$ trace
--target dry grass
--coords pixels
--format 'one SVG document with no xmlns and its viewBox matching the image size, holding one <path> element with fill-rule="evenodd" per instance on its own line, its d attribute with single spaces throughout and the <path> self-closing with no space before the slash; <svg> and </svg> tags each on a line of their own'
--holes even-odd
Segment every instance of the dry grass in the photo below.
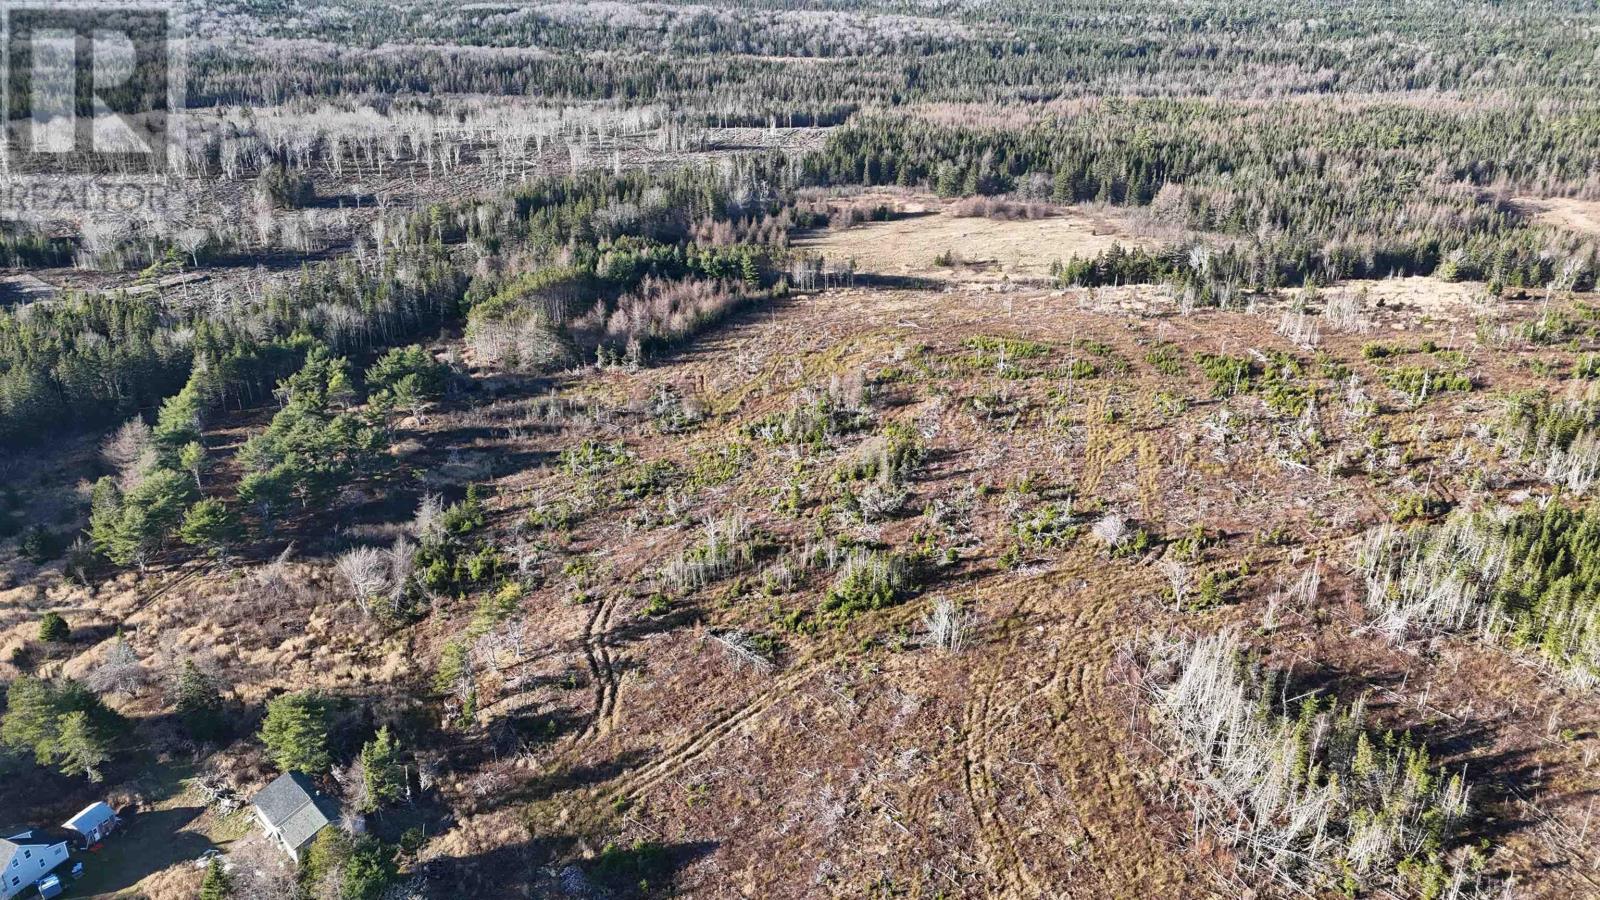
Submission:
<svg viewBox="0 0 1600 900">
<path fill-rule="evenodd" d="M 1049 279 L 1051 263 L 1076 256 L 1096 256 L 1118 241 L 1128 247 L 1144 243 L 1126 233 L 1113 212 L 1080 207 L 1056 208 L 1050 217 L 1008 219 L 975 217 L 969 209 L 928 197 L 902 198 L 886 195 L 880 199 L 906 217 L 886 222 L 868 222 L 840 231 L 821 231 L 794 241 L 796 249 L 822 254 L 831 260 L 856 259 L 857 271 L 883 275 L 924 277 L 952 281 L 997 281 L 1002 278 L 1038 280 Z M 950 252 L 962 261 L 956 266 L 936 266 L 935 258 Z M 879 200 L 875 195 L 852 198 L 858 205 Z"/>
<path fill-rule="evenodd" d="M 1534 858 L 1570 860 L 1571 868 L 1539 871 L 1531 896 L 1580 896 L 1587 857 L 1542 834 L 1581 834 L 1597 751 L 1600 702 L 1556 690 L 1514 658 L 1463 644 L 1393 645 L 1373 633 L 1343 568 L 1346 541 L 1387 518 L 1395 496 L 1432 489 L 1460 498 L 1540 488 L 1495 481 L 1495 450 L 1472 431 L 1496 393 L 1548 383 L 1523 361 L 1571 353 L 1563 348 L 1470 353 L 1479 391 L 1435 396 L 1414 410 L 1393 399 L 1364 343 L 1407 344 L 1406 362 L 1434 364 L 1421 340 L 1470 348 L 1474 332 L 1441 315 L 1368 303 L 1369 330 L 1322 328 L 1319 346 L 1381 403 L 1370 411 L 1278 327 L 1279 310 L 1178 313 L 1150 287 L 1089 294 L 1021 288 L 1005 296 L 957 285 L 954 290 L 829 290 L 803 295 L 709 333 L 690 352 L 653 367 L 568 373 L 533 398 L 513 384 L 496 396 L 448 404 L 404 433 L 436 463 L 456 452 L 528 461 L 489 472 L 488 539 L 507 549 L 527 545 L 526 593 L 492 635 L 519 648 L 479 667 L 477 721 L 441 723 L 435 700 L 416 700 L 436 801 L 455 818 L 424 847 L 434 891 L 487 896 L 553 893 L 557 871 L 641 840 L 694 849 L 672 875 L 681 894 L 711 897 L 865 896 L 889 881 L 906 896 L 1199 896 L 1242 889 L 1214 835 L 1194 832 L 1184 799 L 1158 772 L 1119 674 L 1118 649 L 1155 628 L 1200 634 L 1270 622 L 1268 649 L 1279 669 L 1328 671 L 1373 688 L 1373 713 L 1387 725 L 1456 728 L 1465 748 L 1444 763 L 1472 765 L 1479 782 L 1517 784 L 1553 826 L 1512 836 L 1490 863 L 1526 874 Z M 277 690 L 315 686 L 378 706 L 423 691 L 446 643 L 464 636 L 489 588 L 441 599 L 422 623 L 393 633 L 370 626 L 326 558 L 297 559 L 247 575 L 217 574 L 133 612 L 156 585 L 129 577 L 95 595 L 7 596 L 7 645 L 45 608 L 83 606 L 125 622 L 145 665 L 196 655 L 227 674 L 246 704 Z M 750 427 L 838 381 L 857 385 L 874 421 L 914 424 L 929 448 L 897 511 L 857 519 L 835 515 L 843 487 L 832 475 L 869 448 L 875 428 L 833 435 L 820 446 L 762 442 Z M 789 615 L 817 610 L 838 574 L 800 564 L 809 546 L 907 551 L 932 534 L 936 564 L 925 594 L 813 629 Z M 1274 350 L 1296 354 L 1318 392 L 1311 421 L 1271 410 L 1258 390 L 1218 399 L 1193 354 L 1224 353 L 1258 361 Z M 818 236 L 909 257 L 882 229 L 1072 227 L 1072 218 L 1005 223 L 939 214 Z M 1006 566 L 1000 560 L 1047 503 L 1070 509 L 1078 532 Z M 1114 513 L 1154 536 L 1148 553 L 1110 560 L 1092 526 Z M 555 454 L 586 440 L 627 447 L 622 467 L 591 475 L 564 470 Z M 1037 342 L 1047 350 L 1004 369 L 972 363 L 974 334 Z M 665 388 L 704 400 L 705 420 L 664 431 L 649 413 Z M 701 530 L 734 514 L 764 545 L 753 560 Z M 676 473 L 650 494 L 618 496 L 623 477 L 655 464 Z M 1452 292 L 1469 309 L 1474 286 L 1373 282 L 1370 291 Z M 667 593 L 657 580 L 676 561 L 714 564 Z M 1146 361 L 1157 340 L 1183 351 L 1172 374 Z M 527 514 L 559 505 L 566 502 L 571 520 L 532 526 Z M 1294 588 L 1319 556 L 1327 576 L 1319 590 Z M 1185 603 L 1175 603 L 1165 562 L 1183 565 Z M 1099 373 L 1070 379 L 1062 371 L 1074 359 L 1096 360 Z M 1198 524 L 1207 538 L 1180 559 L 1176 544 Z M 1485 797 L 1490 809 L 1520 821 L 1515 799 Z M 129 704 L 140 715 L 163 708 L 154 693 Z M 555 860 L 530 860 L 532 848 L 557 847 Z M 84 665 L 105 651 L 75 645 Z M 783 509 L 791 482 L 802 502 Z"/>
<path fill-rule="evenodd" d="M 1600 235 L 1600 201 L 1556 198 L 1517 197 L 1511 202 L 1537 222 L 1587 235 Z"/>
</svg>

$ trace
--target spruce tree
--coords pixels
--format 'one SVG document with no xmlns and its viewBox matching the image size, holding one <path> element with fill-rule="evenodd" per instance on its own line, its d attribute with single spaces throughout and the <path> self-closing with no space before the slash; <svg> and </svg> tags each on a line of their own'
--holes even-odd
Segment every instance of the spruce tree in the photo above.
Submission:
<svg viewBox="0 0 1600 900">
<path fill-rule="evenodd" d="M 56 750 L 60 757 L 60 770 L 68 775 L 84 775 L 92 782 L 102 781 L 100 768 L 110 757 L 111 742 L 86 711 L 72 711 L 61 717 L 56 745 Z"/>
<path fill-rule="evenodd" d="M 90 534 L 96 548 L 118 565 L 141 564 L 177 529 L 195 492 L 192 479 L 188 474 L 169 468 L 157 467 L 125 494 L 113 500 L 114 492 L 97 485 L 91 517 Z"/>
<path fill-rule="evenodd" d="M 64 618 L 54 611 L 46 613 L 41 617 L 38 630 L 39 640 L 51 643 L 59 643 L 67 641 L 70 636 L 70 628 Z"/>
<path fill-rule="evenodd" d="M 226 724 L 223 716 L 221 695 L 214 681 L 199 670 L 193 660 L 185 660 L 181 668 L 176 689 L 176 711 L 185 728 L 193 738 L 202 741 L 213 740 L 225 734 Z"/>
<path fill-rule="evenodd" d="M 240 534 L 240 529 L 236 518 L 223 502 L 214 498 L 207 498 L 199 501 L 189 508 L 179 529 L 179 536 L 186 544 L 203 549 L 215 556 L 224 556 L 229 546 L 237 540 Z"/>
<path fill-rule="evenodd" d="M 201 885 L 199 900 L 225 900 L 232 895 L 232 884 L 220 861 L 217 857 L 212 857 L 208 864 L 206 873 Z"/>
<path fill-rule="evenodd" d="M 163 462 L 171 465 L 177 462 L 178 456 L 186 445 L 199 440 L 201 415 L 204 404 L 198 388 L 192 382 L 164 401 L 159 412 L 153 434 L 163 454 Z"/>
<path fill-rule="evenodd" d="M 0 718 L 0 743 L 12 750 L 31 753 L 39 765 L 48 765 L 54 758 L 56 749 L 57 727 L 57 711 L 54 694 L 48 682 L 27 676 L 21 676 L 12 682 L 7 689 L 7 702 L 4 716 Z"/>
<path fill-rule="evenodd" d="M 366 788 L 363 812 L 372 812 L 384 805 L 396 802 L 405 795 L 405 772 L 399 760 L 399 749 L 387 726 L 382 726 L 372 740 L 363 747 L 360 757 L 362 777 Z"/>
<path fill-rule="evenodd" d="M 178 450 L 177 457 L 179 467 L 190 474 L 194 479 L 197 491 L 202 487 L 202 477 L 206 464 L 206 452 L 204 446 L 198 441 L 190 441 Z"/>
<path fill-rule="evenodd" d="M 369 836 L 361 836 L 354 840 L 344 866 L 341 895 L 346 900 L 378 900 L 397 874 L 397 869 L 392 848 Z"/>
<path fill-rule="evenodd" d="M 325 699 L 311 693 L 284 694 L 268 702 L 267 714 L 260 734 L 271 756 L 283 771 L 298 771 L 312 774 L 325 772 L 332 762 L 328 747 L 329 739 L 329 713 Z"/>
<path fill-rule="evenodd" d="M 336 874 L 346 865 L 351 853 L 351 837 L 341 830 L 336 828 L 324 828 L 316 834 L 301 861 L 298 873 L 301 888 L 307 894 L 315 896 L 326 896 L 336 892 L 324 889 L 323 881 Z"/>
</svg>

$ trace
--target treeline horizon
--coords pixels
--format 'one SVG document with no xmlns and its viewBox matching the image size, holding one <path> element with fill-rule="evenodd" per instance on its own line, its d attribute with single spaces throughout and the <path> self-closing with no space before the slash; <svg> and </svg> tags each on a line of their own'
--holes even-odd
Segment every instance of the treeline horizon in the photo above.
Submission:
<svg viewBox="0 0 1600 900">
<path fill-rule="evenodd" d="M 191 98 L 200 104 L 277 103 L 292 97 L 452 93 L 540 96 L 559 102 L 582 100 L 671 101 L 692 109 L 728 108 L 753 115 L 813 112 L 844 103 L 870 109 L 936 101 L 1025 103 L 1101 95 L 1259 97 L 1434 91 L 1593 99 L 1600 84 L 1592 50 L 1600 40 L 1600 11 L 1579 0 L 1459 4 L 1435 0 L 1400 5 L 1372 0 L 1331 5 L 1313 0 L 1203 0 L 1176 8 L 1166 0 L 1028 0 L 988 6 L 835 0 L 824 8 L 782 0 L 730 7 L 662 3 L 627 7 L 555 4 L 534 8 L 465 7 L 444 12 L 431 5 L 360 0 L 313 5 L 245 1 L 213 7 L 204 18 L 191 63 Z"/>
</svg>

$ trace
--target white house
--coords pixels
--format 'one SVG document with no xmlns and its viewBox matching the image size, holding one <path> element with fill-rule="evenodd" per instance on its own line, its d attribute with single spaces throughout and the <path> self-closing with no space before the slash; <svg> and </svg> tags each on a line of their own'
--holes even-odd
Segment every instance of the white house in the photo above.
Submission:
<svg viewBox="0 0 1600 900">
<path fill-rule="evenodd" d="M 66 822 L 63 827 L 82 836 L 84 847 L 89 847 L 101 841 L 116 828 L 120 820 L 110 806 L 104 802 L 97 802 L 85 808 Z"/>
<path fill-rule="evenodd" d="M 0 900 L 10 900 L 42 878 L 57 866 L 68 860 L 68 850 L 66 841 L 50 843 L 30 830 L 12 836 L 8 839 L 0 839 Z"/>
</svg>

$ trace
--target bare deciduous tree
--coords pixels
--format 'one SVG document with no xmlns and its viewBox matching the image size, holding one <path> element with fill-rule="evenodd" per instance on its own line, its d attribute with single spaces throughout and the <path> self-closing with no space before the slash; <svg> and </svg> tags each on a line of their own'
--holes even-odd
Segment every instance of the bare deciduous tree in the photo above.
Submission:
<svg viewBox="0 0 1600 900">
<path fill-rule="evenodd" d="M 1126 520 L 1117 514 L 1112 513 L 1105 516 L 1096 522 L 1092 529 L 1093 535 L 1104 543 L 1108 550 L 1115 550 L 1123 544 L 1128 538 L 1130 533 Z"/>
<path fill-rule="evenodd" d="M 105 440 L 101 447 L 101 457 L 106 463 L 117 471 L 119 487 L 125 492 L 131 490 L 141 482 L 145 474 L 155 465 L 156 459 L 151 429 L 142 419 L 135 417 L 124 424 Z"/>
<path fill-rule="evenodd" d="M 120 693 L 131 696 L 148 682 L 148 673 L 140 662 L 137 654 L 123 635 L 118 635 L 117 639 L 103 660 L 86 679 L 86 684 L 97 693 Z"/>
<path fill-rule="evenodd" d="M 376 547 L 359 547 L 346 552 L 338 558 L 335 568 L 352 592 L 353 598 L 364 612 L 370 613 L 372 600 L 385 594 L 389 586 L 389 555 Z"/>
<path fill-rule="evenodd" d="M 971 612 L 962 608 L 948 597 L 940 597 L 935 604 L 934 608 L 923 622 L 928 634 L 928 643 L 946 652 L 957 653 L 965 648 L 974 617 Z"/>
<path fill-rule="evenodd" d="M 443 536 L 442 516 L 445 508 L 442 497 L 438 494 L 431 493 L 424 496 L 420 502 L 410 527 L 411 535 L 425 545 L 438 542 Z"/>
</svg>

